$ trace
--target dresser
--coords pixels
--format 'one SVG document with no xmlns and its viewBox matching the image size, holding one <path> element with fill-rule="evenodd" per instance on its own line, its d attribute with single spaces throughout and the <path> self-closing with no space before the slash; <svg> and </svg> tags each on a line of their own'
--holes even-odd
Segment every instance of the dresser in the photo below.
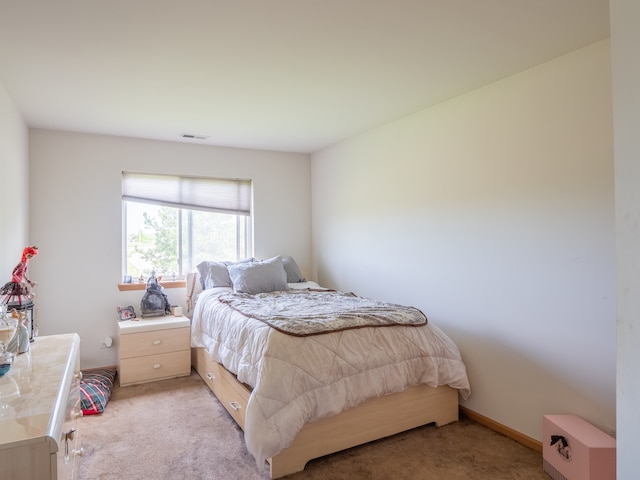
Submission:
<svg viewBox="0 0 640 480">
<path fill-rule="evenodd" d="M 120 385 L 123 386 L 189 375 L 191 371 L 190 342 L 190 319 L 185 317 L 164 316 L 122 321 L 118 323 L 119 327 L 119 357 L 118 370 Z"/>
<path fill-rule="evenodd" d="M 31 343 L 29 352 L 17 356 L 12 367 L 0 380 L 0 480 L 65 480 L 78 478 L 78 462 L 82 452 L 80 445 L 79 424 L 78 420 L 82 415 L 79 389 L 81 377 L 79 366 L 79 353 L 80 339 L 77 333 L 38 337 Z"/>
</svg>

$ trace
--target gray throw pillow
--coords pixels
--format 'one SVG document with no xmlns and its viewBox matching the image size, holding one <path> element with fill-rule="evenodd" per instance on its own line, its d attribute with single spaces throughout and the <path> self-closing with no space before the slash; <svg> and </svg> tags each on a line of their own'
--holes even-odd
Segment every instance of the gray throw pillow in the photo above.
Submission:
<svg viewBox="0 0 640 480">
<path fill-rule="evenodd" d="M 197 265 L 198 272 L 200 273 L 200 279 L 203 290 L 216 287 L 233 287 L 228 270 L 228 266 L 233 264 L 253 262 L 255 258 L 251 257 L 237 262 L 224 261 L 226 262 L 204 261 Z"/>
<path fill-rule="evenodd" d="M 223 262 L 204 261 L 197 265 L 197 268 L 200 274 L 201 283 L 204 290 L 216 287 L 231 287 L 232 284 L 227 267 Z"/>
<path fill-rule="evenodd" d="M 281 258 L 287 275 L 287 283 L 296 283 L 305 282 L 306 280 L 303 276 L 297 264 L 294 259 L 290 256 L 286 256 Z"/>
<path fill-rule="evenodd" d="M 279 256 L 271 259 L 259 262 L 234 264 L 229 266 L 228 269 L 234 290 L 241 293 L 254 294 L 275 291 L 288 290 L 287 277 L 282 260 Z"/>
</svg>

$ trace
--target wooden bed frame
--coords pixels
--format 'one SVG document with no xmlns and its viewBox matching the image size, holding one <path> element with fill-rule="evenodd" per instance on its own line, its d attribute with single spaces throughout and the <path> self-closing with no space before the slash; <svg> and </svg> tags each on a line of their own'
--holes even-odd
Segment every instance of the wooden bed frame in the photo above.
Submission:
<svg viewBox="0 0 640 480">
<path fill-rule="evenodd" d="M 423 425 L 431 423 L 441 426 L 458 420 L 458 390 L 445 386 L 435 388 L 424 385 L 419 385 L 398 393 L 375 398 L 334 416 L 305 424 L 290 446 L 269 460 L 271 478 L 274 479 L 303 470 L 309 460 L 411 429 Z M 208 386 L 243 430 L 247 402 L 251 392 L 250 387 L 237 381 L 236 377 L 219 364 L 211 360 L 203 348 L 192 349 L 192 365 Z"/>
</svg>

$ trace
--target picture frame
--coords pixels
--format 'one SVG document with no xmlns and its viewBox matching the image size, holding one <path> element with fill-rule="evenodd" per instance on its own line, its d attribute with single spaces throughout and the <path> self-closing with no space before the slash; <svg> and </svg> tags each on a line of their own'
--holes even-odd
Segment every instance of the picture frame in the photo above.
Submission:
<svg viewBox="0 0 640 480">
<path fill-rule="evenodd" d="M 118 305 L 117 310 L 119 317 L 119 321 L 132 320 L 136 319 L 136 314 L 133 306 L 119 306 Z"/>
</svg>

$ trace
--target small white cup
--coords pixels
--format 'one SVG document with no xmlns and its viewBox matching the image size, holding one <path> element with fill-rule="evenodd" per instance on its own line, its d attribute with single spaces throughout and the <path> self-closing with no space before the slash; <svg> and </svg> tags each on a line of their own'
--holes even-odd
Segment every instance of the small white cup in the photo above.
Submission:
<svg viewBox="0 0 640 480">
<path fill-rule="evenodd" d="M 183 312 L 182 307 L 178 306 L 177 305 L 174 309 L 174 316 L 179 317 L 183 315 Z"/>
</svg>

